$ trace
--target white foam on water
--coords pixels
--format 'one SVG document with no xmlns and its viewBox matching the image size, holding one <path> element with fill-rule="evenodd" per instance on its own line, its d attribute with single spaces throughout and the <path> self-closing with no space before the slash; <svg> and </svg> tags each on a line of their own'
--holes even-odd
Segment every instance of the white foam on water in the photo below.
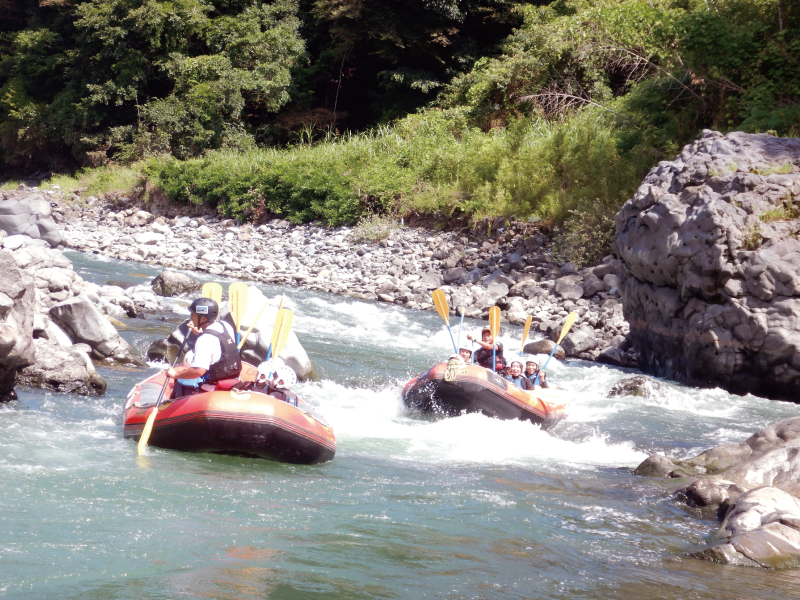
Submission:
<svg viewBox="0 0 800 600">
<path fill-rule="evenodd" d="M 305 399 L 317 407 L 334 430 L 340 451 L 357 453 L 361 450 L 378 451 L 397 460 L 428 463 L 457 462 L 540 465 L 544 463 L 571 463 L 579 465 L 611 465 L 634 466 L 647 456 L 643 452 L 635 450 L 632 443 L 610 443 L 605 435 L 592 433 L 577 441 L 563 440 L 553 436 L 530 423 L 516 420 L 505 421 L 476 414 L 470 414 L 433 421 L 416 417 L 406 411 L 399 400 L 401 388 L 399 383 L 376 390 L 346 387 L 330 381 L 298 386 L 297 391 Z"/>
</svg>

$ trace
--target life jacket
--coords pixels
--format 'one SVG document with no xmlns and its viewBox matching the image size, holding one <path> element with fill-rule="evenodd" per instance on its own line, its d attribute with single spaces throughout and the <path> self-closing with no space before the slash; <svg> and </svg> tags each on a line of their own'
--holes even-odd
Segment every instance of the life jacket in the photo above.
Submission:
<svg viewBox="0 0 800 600">
<path fill-rule="evenodd" d="M 222 380 L 237 378 L 242 370 L 241 357 L 234 341 L 226 331 L 222 332 L 207 330 L 203 334 L 210 334 L 214 336 L 219 340 L 221 348 L 221 358 L 217 361 L 211 364 L 205 376 L 206 383 L 215 383 Z"/>
<path fill-rule="evenodd" d="M 485 368 L 490 369 L 492 368 L 492 356 L 493 352 L 491 349 L 479 348 L 474 354 L 473 359 L 476 363 Z M 495 352 L 496 356 L 497 369 L 505 368 L 505 360 L 503 356 L 503 349 L 502 344 L 498 342 Z M 500 363 L 502 363 L 502 367 L 499 367 Z"/>
</svg>

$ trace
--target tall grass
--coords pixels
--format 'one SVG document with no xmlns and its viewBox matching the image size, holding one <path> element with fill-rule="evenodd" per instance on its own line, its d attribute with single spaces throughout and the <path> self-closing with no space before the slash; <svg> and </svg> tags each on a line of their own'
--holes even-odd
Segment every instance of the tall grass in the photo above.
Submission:
<svg viewBox="0 0 800 600">
<path fill-rule="evenodd" d="M 646 166 L 634 155 L 619 152 L 612 127 L 596 112 L 585 111 L 560 124 L 523 117 L 506 128 L 484 132 L 469 126 L 462 112 L 432 110 L 362 134 L 333 137 L 314 145 L 299 145 L 285 149 L 260 149 L 246 152 L 218 151 L 186 162 L 164 157 L 150 160 L 144 172 L 173 199 L 185 202 L 205 202 L 218 206 L 225 215 L 239 217 L 264 208 L 298 222 L 319 219 L 334 225 L 357 220 L 361 214 L 386 211 L 398 214 L 410 212 L 458 214 L 476 217 L 513 214 L 521 218 L 533 215 L 563 221 L 571 210 L 589 205 L 616 207 L 632 194 Z"/>
<path fill-rule="evenodd" d="M 143 182 L 143 173 L 144 163 L 140 162 L 127 165 L 115 165 L 89 169 L 83 169 L 73 174 L 54 174 L 38 186 L 43 190 L 59 190 L 64 194 L 80 193 L 84 196 L 90 195 L 101 196 L 108 193 L 121 194 L 133 194 Z M 8 182 L 9 186 L 2 189 L 16 189 L 18 182 Z"/>
</svg>

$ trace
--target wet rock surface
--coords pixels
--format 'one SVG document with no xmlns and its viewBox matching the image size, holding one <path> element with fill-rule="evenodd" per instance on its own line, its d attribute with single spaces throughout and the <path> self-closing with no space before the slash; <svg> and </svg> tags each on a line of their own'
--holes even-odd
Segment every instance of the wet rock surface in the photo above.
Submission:
<svg viewBox="0 0 800 600">
<path fill-rule="evenodd" d="M 165 271 L 157 276 L 151 283 L 154 292 L 160 296 L 169 297 L 196 292 L 202 288 L 202 284 L 196 280 L 184 274 L 170 271 Z"/>
<path fill-rule="evenodd" d="M 128 305 L 131 311 L 161 308 L 154 293 L 96 285 L 84 281 L 73 269 L 72 263 L 60 251 L 41 244 L 25 244 L 13 250 L 0 249 L 0 399 L 14 399 L 13 388 L 16 382 L 57 391 L 91 395 L 103 394 L 107 385 L 96 372 L 88 354 L 107 364 L 130 364 L 140 366 L 144 364 L 133 348 L 121 338 L 110 321 L 113 315 L 132 316 L 120 306 Z"/>
<path fill-rule="evenodd" d="M 692 385 L 719 386 L 735 394 L 751 393 L 771 398 L 796 400 L 800 374 L 800 242 L 795 238 L 800 230 L 800 167 L 800 139 L 778 138 L 764 134 L 752 135 L 736 132 L 726 136 L 707 130 L 699 140 L 691 144 L 672 162 L 663 162 L 651 170 L 633 198 L 625 204 L 616 217 L 615 251 L 621 262 L 620 286 L 631 342 L 637 351 L 640 369 Z"/>
<path fill-rule="evenodd" d="M 674 491 L 674 497 L 705 516 L 718 516 L 723 522 L 710 547 L 691 555 L 695 557 L 730 564 L 757 566 L 769 568 L 786 568 L 800 566 L 800 464 L 800 417 L 793 417 L 764 428 L 743 442 L 727 444 L 710 449 L 691 459 L 678 460 L 656 455 L 649 456 L 634 472 L 637 476 L 694 478 Z"/>
<path fill-rule="evenodd" d="M 690 556 L 724 564 L 759 567 L 771 569 L 795 568 L 800 566 L 800 499 L 775 487 L 760 487 L 742 494 L 735 502 L 727 513 L 720 528 L 713 537 L 717 543 Z"/>
<path fill-rule="evenodd" d="M 33 332 L 36 296 L 33 278 L 17 266 L 12 253 L 7 250 L 0 250 L 0 401 L 17 398 L 13 392 L 17 370 L 33 364 L 35 357 L 35 348 L 33 342 Z"/>
<path fill-rule="evenodd" d="M 662 393 L 662 384 L 646 376 L 637 375 L 621 380 L 615 384 L 609 392 L 608 397 L 633 396 L 641 397 L 647 399 L 651 398 Z"/>
<path fill-rule="evenodd" d="M 18 383 L 64 393 L 73 393 L 90 396 L 104 394 L 107 386 L 106 382 L 96 371 L 88 354 L 79 350 L 75 346 L 65 347 L 45 339 L 35 339 L 36 354 L 34 363 L 22 369 L 19 373 L 17 379 Z"/>
</svg>

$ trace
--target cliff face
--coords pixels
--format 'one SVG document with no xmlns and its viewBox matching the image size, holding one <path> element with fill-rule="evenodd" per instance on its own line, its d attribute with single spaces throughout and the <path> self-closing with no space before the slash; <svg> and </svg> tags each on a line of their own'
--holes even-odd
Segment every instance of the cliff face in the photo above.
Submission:
<svg viewBox="0 0 800 600">
<path fill-rule="evenodd" d="M 778 138 L 763 134 L 721 133 L 705 131 L 700 139 L 690 145 L 672 162 L 663 162 L 649 172 L 633 198 L 626 203 L 616 217 L 615 252 L 622 262 L 623 272 L 620 285 L 624 309 L 641 370 L 693 385 L 719 386 L 738 394 L 751 393 L 777 399 L 800 400 L 800 212 L 800 139 Z"/>
</svg>

